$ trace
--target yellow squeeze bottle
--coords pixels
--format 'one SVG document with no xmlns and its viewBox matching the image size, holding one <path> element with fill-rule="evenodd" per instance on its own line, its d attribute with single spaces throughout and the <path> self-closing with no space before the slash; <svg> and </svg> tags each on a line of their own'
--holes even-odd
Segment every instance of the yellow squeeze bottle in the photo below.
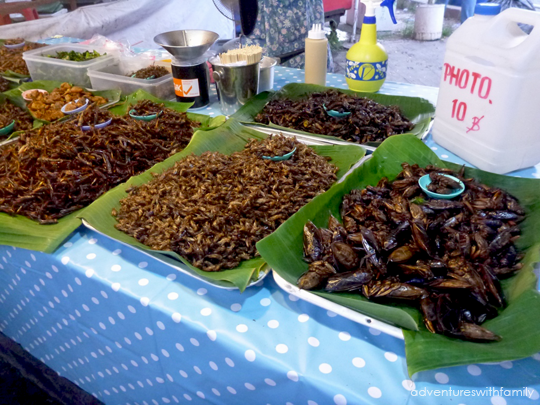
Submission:
<svg viewBox="0 0 540 405">
<path fill-rule="evenodd" d="M 346 74 L 346 82 L 351 90 L 362 92 L 377 92 L 381 87 L 386 79 L 388 56 L 383 46 L 377 42 L 375 11 L 377 7 L 382 6 L 388 7 L 393 24 L 397 23 L 393 11 L 393 4 L 395 0 L 373 1 L 375 0 L 361 0 L 366 6 L 366 11 L 361 30 L 359 42 L 352 46 L 346 54 L 347 65 Z"/>
</svg>

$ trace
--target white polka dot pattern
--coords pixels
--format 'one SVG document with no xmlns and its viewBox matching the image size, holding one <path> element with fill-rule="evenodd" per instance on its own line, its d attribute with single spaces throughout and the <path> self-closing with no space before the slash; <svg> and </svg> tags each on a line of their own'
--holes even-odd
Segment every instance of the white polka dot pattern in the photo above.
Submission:
<svg viewBox="0 0 540 405">
<path fill-rule="evenodd" d="M 368 394 L 373 398 L 381 398 L 382 394 L 381 390 L 377 387 L 373 386 L 373 387 L 368 388 Z"/>
<path fill-rule="evenodd" d="M 247 325 L 243 324 L 239 324 L 241 325 L 237 325 L 236 330 L 241 333 L 244 333 L 248 331 L 248 329 Z"/>
<path fill-rule="evenodd" d="M 245 353 L 245 358 L 250 362 L 254 362 L 256 358 L 256 355 L 254 351 L 252 350 L 247 350 Z"/>
<path fill-rule="evenodd" d="M 403 389 L 404 387 L 407 391 L 411 391 L 415 389 L 416 387 L 415 383 L 411 380 L 410 380 L 406 379 L 408 380 L 403 380 L 402 383 Z"/>
<path fill-rule="evenodd" d="M 467 369 L 468 373 L 474 376 L 478 376 L 481 375 L 482 372 L 480 368 L 476 365 L 470 365 L 466 367 L 468 368 Z"/>
<path fill-rule="evenodd" d="M 391 352 L 386 352 L 384 355 L 384 356 L 389 362 L 393 362 L 397 361 L 398 357 L 395 353 Z"/>
<path fill-rule="evenodd" d="M 338 395 L 335 395 L 333 399 L 334 399 L 334 403 L 337 405 L 347 405 L 347 401 L 344 395 L 340 394 L 336 394 Z"/>
<path fill-rule="evenodd" d="M 294 382 L 300 381 L 299 380 L 299 376 L 297 372 L 290 370 L 292 371 L 287 372 L 287 378 Z"/>
<path fill-rule="evenodd" d="M 308 340 L 308 344 L 314 347 L 318 347 L 320 344 L 319 340 L 317 338 L 313 337 L 309 337 Z"/>
<path fill-rule="evenodd" d="M 332 372 L 332 368 L 330 364 L 324 363 L 323 363 L 319 365 L 319 371 L 324 374 L 328 374 Z"/>
<path fill-rule="evenodd" d="M 507 405 L 507 402 L 505 398 L 498 395 L 491 397 L 491 404 L 494 405 Z"/>
<path fill-rule="evenodd" d="M 440 372 L 439 372 L 435 374 L 435 379 L 438 383 L 442 384 L 446 384 L 449 382 L 449 378 L 447 374 Z"/>
<path fill-rule="evenodd" d="M 278 344 L 276 347 L 276 351 L 281 354 L 287 353 L 289 349 L 288 350 L 288 346 L 284 344 Z"/>
</svg>

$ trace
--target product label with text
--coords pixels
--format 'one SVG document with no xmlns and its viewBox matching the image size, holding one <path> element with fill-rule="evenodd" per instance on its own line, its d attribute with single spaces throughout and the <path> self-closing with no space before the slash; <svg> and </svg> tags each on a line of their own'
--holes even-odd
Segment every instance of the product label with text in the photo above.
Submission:
<svg viewBox="0 0 540 405">
<path fill-rule="evenodd" d="M 443 82 L 442 86 L 446 86 L 462 91 L 463 97 L 473 101 L 476 99 L 480 102 L 485 102 L 492 106 L 493 102 L 490 96 L 493 82 L 490 77 L 474 71 L 452 65 L 444 62 Z M 455 98 L 451 102 L 451 110 L 447 112 L 451 118 L 465 123 L 465 129 L 466 133 L 475 132 L 481 129 L 482 119 L 483 121 L 486 115 L 475 114 L 467 108 L 471 107 L 465 101 Z"/>
<path fill-rule="evenodd" d="M 199 81 L 198 79 L 181 79 L 173 78 L 175 94 L 180 97 L 196 97 L 200 96 Z"/>
<path fill-rule="evenodd" d="M 349 60 L 347 60 L 347 64 L 346 77 L 350 79 L 361 81 L 372 81 L 383 80 L 386 78 L 387 66 L 387 60 L 379 62 L 371 63 L 365 63 Z"/>
</svg>

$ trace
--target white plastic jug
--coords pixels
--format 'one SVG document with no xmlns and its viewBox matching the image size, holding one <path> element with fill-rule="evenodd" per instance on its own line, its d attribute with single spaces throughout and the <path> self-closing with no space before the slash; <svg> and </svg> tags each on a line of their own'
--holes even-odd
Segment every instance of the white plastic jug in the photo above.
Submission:
<svg viewBox="0 0 540 405">
<path fill-rule="evenodd" d="M 510 8 L 495 16 L 477 15 L 468 19 L 448 39 L 433 129 L 433 139 L 439 144 L 480 169 L 500 174 L 531 166 L 540 162 L 540 13 L 516 8 Z M 518 23 L 535 26 L 529 36 L 519 28 Z"/>
</svg>

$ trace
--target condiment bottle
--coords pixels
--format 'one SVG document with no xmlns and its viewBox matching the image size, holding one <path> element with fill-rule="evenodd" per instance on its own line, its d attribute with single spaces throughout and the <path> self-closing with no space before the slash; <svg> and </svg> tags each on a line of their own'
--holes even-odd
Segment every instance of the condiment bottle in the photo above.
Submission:
<svg viewBox="0 0 540 405">
<path fill-rule="evenodd" d="M 326 82 L 328 49 L 328 41 L 324 32 L 321 24 L 313 24 L 313 28 L 309 31 L 308 36 L 305 41 L 305 83 L 316 84 L 325 86 Z"/>
<path fill-rule="evenodd" d="M 433 129 L 433 139 L 437 143 L 480 169 L 500 174 L 532 166 L 540 162 L 540 127 L 537 121 L 540 99 L 540 14 L 529 10 L 510 8 L 498 14 L 500 6 L 494 3 L 484 4 L 480 3 L 476 7 L 474 16 L 468 19 L 447 40 L 446 50 Z M 522 23 L 535 26 L 529 36 L 517 24 Z"/>
</svg>

